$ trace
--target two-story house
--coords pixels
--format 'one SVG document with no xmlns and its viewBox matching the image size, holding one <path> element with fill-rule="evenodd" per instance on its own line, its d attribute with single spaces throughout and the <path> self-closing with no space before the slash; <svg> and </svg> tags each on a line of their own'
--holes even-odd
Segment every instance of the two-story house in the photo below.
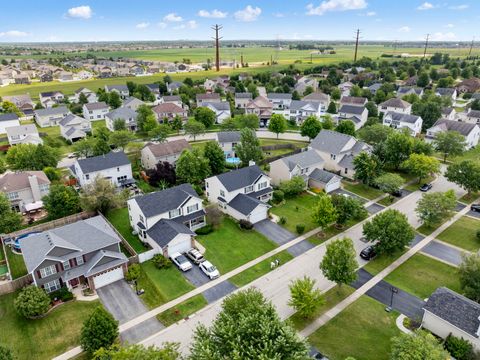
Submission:
<svg viewBox="0 0 480 360">
<path fill-rule="evenodd" d="M 123 121 L 127 130 L 136 131 L 137 127 L 137 123 L 136 121 L 138 113 L 130 108 L 126 107 L 121 107 L 108 112 L 105 116 L 106 123 L 106 127 L 111 131 L 115 131 L 115 122 L 118 120 Z"/>
<path fill-rule="evenodd" d="M 436 88 L 435 91 L 435 95 L 438 96 L 448 98 L 452 100 L 453 101 L 455 101 L 457 97 L 457 90 L 454 88 Z"/>
<path fill-rule="evenodd" d="M 11 102 L 16 105 L 19 110 L 25 115 L 28 116 L 32 116 L 35 104 L 33 102 L 29 94 L 20 94 L 22 95 L 3 96 L 3 101 L 6 101 Z"/>
<path fill-rule="evenodd" d="M 459 116 L 463 119 L 461 120 L 467 122 L 474 124 L 479 124 L 480 126 L 480 110 L 475 110 L 469 109 L 467 113 L 465 114 L 460 113 L 459 115 L 462 114 L 462 116 Z"/>
<path fill-rule="evenodd" d="M 454 107 L 443 107 L 441 111 L 441 118 L 442 118 L 450 120 L 456 120 L 456 117 L 457 113 Z"/>
<path fill-rule="evenodd" d="M 219 102 L 203 102 L 201 106 L 204 107 L 208 108 L 214 112 L 215 114 L 215 123 L 219 124 L 223 123 L 224 120 L 230 118 L 231 114 L 230 103 L 226 101 L 221 101 Z"/>
<path fill-rule="evenodd" d="M 397 91 L 397 97 L 401 97 L 400 98 L 406 95 L 410 95 L 414 94 L 420 97 L 422 96 L 424 92 L 422 88 L 418 87 L 410 86 L 402 86 L 404 87 L 399 87 Z"/>
<path fill-rule="evenodd" d="M 273 113 L 278 114 L 285 115 L 283 116 L 288 117 L 288 111 L 292 102 L 292 94 L 288 93 L 267 93 L 267 99 L 271 102 L 272 106 L 272 109 Z"/>
<path fill-rule="evenodd" d="M 244 109 L 249 102 L 250 101 L 252 100 L 252 95 L 250 92 L 246 92 L 244 93 L 235 93 L 235 96 L 234 100 L 235 104 L 235 108 L 240 109 Z"/>
<path fill-rule="evenodd" d="M 172 103 L 178 106 L 179 107 L 184 108 L 185 106 L 182 101 L 181 97 L 178 95 L 164 95 L 159 99 L 159 103 Z"/>
<path fill-rule="evenodd" d="M 6 128 L 7 137 L 10 145 L 25 144 L 31 144 L 36 145 L 43 144 L 43 140 L 40 137 L 37 127 L 33 124 L 26 124 L 28 125 L 23 125 L 10 127 Z"/>
<path fill-rule="evenodd" d="M 176 252 L 184 253 L 195 245 L 193 236 L 195 235 L 193 231 L 205 225 L 205 212 L 202 204 L 202 200 L 190 184 L 183 184 L 160 191 L 147 194 L 135 197 L 127 201 L 128 206 L 129 218 L 131 226 L 138 234 L 139 238 L 167 257 Z"/>
<path fill-rule="evenodd" d="M 203 106 L 204 103 L 220 102 L 221 100 L 220 95 L 217 93 L 208 93 L 204 94 L 196 94 L 196 99 L 197 107 Z"/>
<path fill-rule="evenodd" d="M 260 95 L 248 103 L 245 108 L 245 114 L 254 114 L 258 116 L 261 127 L 267 126 L 273 111 L 273 107 L 270 101 L 265 97 Z"/>
<path fill-rule="evenodd" d="M 217 132 L 217 140 L 224 153 L 226 159 L 232 158 L 236 157 L 235 149 L 236 145 L 240 142 L 241 138 L 241 133 L 238 131 L 228 131 L 224 132 Z"/>
<path fill-rule="evenodd" d="M 128 260 L 120 248 L 120 239 L 116 233 L 102 216 L 97 216 L 29 236 L 19 240 L 20 245 L 27 270 L 32 277 L 35 285 L 42 288 L 48 293 L 59 289 L 65 286 L 70 289 L 78 286 L 87 285 L 92 291 L 114 282 L 122 279 L 127 269 Z"/>
<path fill-rule="evenodd" d="M 106 115 L 109 111 L 109 107 L 106 103 L 102 101 L 103 102 L 88 103 L 83 105 L 82 112 L 83 110 L 83 116 L 85 119 L 89 119 L 91 121 L 97 121 L 104 120 Z"/>
<path fill-rule="evenodd" d="M 463 122 L 445 119 L 438 119 L 435 123 L 431 128 L 427 129 L 425 139 L 428 142 L 432 142 L 435 138 L 438 133 L 449 131 L 455 131 L 461 134 L 465 138 L 466 150 L 470 149 L 478 145 L 480 138 L 480 125 L 472 123 Z"/>
<path fill-rule="evenodd" d="M 359 106 L 363 107 L 367 105 L 368 99 L 364 97 L 348 96 L 342 96 L 340 100 L 340 105 L 346 105 Z"/>
<path fill-rule="evenodd" d="M 281 158 L 270 163 L 270 168 L 269 175 L 271 179 L 271 183 L 278 186 L 282 182 L 288 181 L 297 176 L 302 176 L 306 182 L 310 173 L 316 168 L 323 169 L 324 160 L 320 156 L 315 150 L 311 149 L 296 154 Z"/>
<path fill-rule="evenodd" d="M 314 116 L 318 118 L 322 115 L 322 108 L 320 102 L 315 102 L 300 100 L 292 100 L 291 104 L 289 109 L 287 118 L 296 121 L 297 125 L 301 125 L 306 118 L 310 116 Z"/>
<path fill-rule="evenodd" d="M 62 137 L 69 141 L 74 142 L 81 139 L 86 137 L 88 133 L 91 133 L 91 125 L 90 120 L 83 118 L 73 114 L 69 114 L 63 119 L 59 122 L 60 132 Z"/>
<path fill-rule="evenodd" d="M 129 91 L 127 86 L 125 85 L 105 85 L 105 91 L 108 93 L 112 92 L 117 92 L 120 96 L 122 99 L 126 99 L 129 95 Z"/>
<path fill-rule="evenodd" d="M 320 103 L 320 109 L 321 113 L 325 113 L 328 106 L 330 102 L 330 96 L 321 92 L 317 91 L 317 92 L 312 93 L 303 97 L 302 99 L 303 101 L 312 102 L 316 102 Z"/>
<path fill-rule="evenodd" d="M 39 127 L 49 127 L 58 125 L 61 120 L 67 116 L 70 112 L 66 106 L 58 106 L 60 107 L 41 109 L 34 111 L 34 116 L 35 120 Z"/>
<path fill-rule="evenodd" d="M 96 93 L 89 89 L 84 87 L 77 89 L 74 94 L 70 99 L 72 102 L 79 103 L 80 99 L 82 95 L 87 99 L 88 103 L 93 103 L 98 102 L 98 97 Z"/>
<path fill-rule="evenodd" d="M 140 106 L 145 105 L 145 102 L 135 97 L 129 97 L 123 101 L 123 107 L 128 108 L 132 110 L 137 111 L 137 110 Z"/>
<path fill-rule="evenodd" d="M 246 220 L 252 223 L 256 223 L 268 218 L 268 210 L 269 206 L 266 202 L 270 200 L 273 191 L 270 185 L 270 178 L 265 174 L 261 170 L 257 165 L 252 165 L 205 179 L 206 195 L 210 202 L 218 204 L 220 209 L 228 214 L 237 220 Z"/>
<path fill-rule="evenodd" d="M 162 103 L 152 108 L 152 109 L 156 116 L 158 121 L 161 123 L 166 122 L 170 122 L 177 116 L 181 118 L 182 120 L 186 120 L 188 116 L 188 111 L 181 107 L 173 103 L 167 102 L 169 103 Z"/>
<path fill-rule="evenodd" d="M 22 171 L 24 172 L 7 173 L 0 177 L 0 192 L 4 193 L 9 201 L 13 209 L 20 212 L 26 212 L 36 210 L 42 208 L 43 206 L 42 198 L 50 193 L 50 181 L 43 171 Z"/>
<path fill-rule="evenodd" d="M 379 104 L 378 108 L 379 112 L 384 114 L 390 112 L 402 113 L 407 114 L 411 114 L 412 108 L 412 104 L 409 103 L 399 98 L 391 98 Z"/>
<path fill-rule="evenodd" d="M 8 113 L 4 114 L 0 114 L 0 134 L 5 134 L 6 132 L 6 128 L 14 126 L 20 126 L 20 124 L 19 119 L 17 115 L 13 113 Z"/>
<path fill-rule="evenodd" d="M 368 108 L 361 106 L 347 105 L 343 105 L 338 109 L 337 119 L 339 122 L 343 120 L 351 120 L 355 125 L 356 130 L 360 129 L 366 122 L 368 118 Z"/>
<path fill-rule="evenodd" d="M 134 182 L 131 165 L 130 161 L 124 152 L 120 151 L 83 159 L 77 159 L 74 164 L 70 168 L 70 170 L 77 180 L 80 186 L 85 186 L 93 182 L 97 177 L 104 178 L 109 180 L 118 187 L 124 186 Z"/>
<path fill-rule="evenodd" d="M 50 108 L 57 104 L 61 103 L 65 98 L 65 97 L 63 93 L 59 91 L 53 91 L 51 92 L 45 92 L 39 93 L 39 100 L 43 107 L 48 108 Z"/>
<path fill-rule="evenodd" d="M 420 134 L 422 129 L 423 119 L 419 116 L 396 112 L 387 112 L 383 118 L 383 125 L 388 126 L 395 129 L 402 129 L 407 128 L 411 136 L 416 136 Z"/>
<path fill-rule="evenodd" d="M 146 169 L 154 169 L 159 162 L 168 162 L 174 165 L 178 159 L 183 151 L 187 149 L 191 149 L 190 144 L 184 139 L 178 139 L 180 140 L 169 141 L 155 144 L 151 143 L 146 144 L 141 151 L 141 159 L 142 167 Z"/>
</svg>

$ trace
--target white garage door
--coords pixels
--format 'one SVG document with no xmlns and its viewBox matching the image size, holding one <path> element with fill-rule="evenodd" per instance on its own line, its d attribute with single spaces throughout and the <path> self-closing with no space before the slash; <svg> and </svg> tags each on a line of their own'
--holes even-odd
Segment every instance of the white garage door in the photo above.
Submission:
<svg viewBox="0 0 480 360">
<path fill-rule="evenodd" d="M 268 217 L 267 212 L 267 207 L 263 206 L 257 206 L 257 208 L 251 213 L 249 217 L 249 221 L 253 224 L 254 224 L 267 218 Z"/>
<path fill-rule="evenodd" d="M 169 256 L 177 252 L 181 253 L 181 254 L 186 252 L 191 248 L 191 244 L 189 239 L 188 241 L 181 241 L 180 243 L 169 246 L 168 247 L 168 254 Z"/>
<path fill-rule="evenodd" d="M 330 192 L 335 190 L 339 188 L 340 188 L 341 182 L 340 180 L 339 180 L 326 185 L 325 190 L 326 193 L 330 193 Z"/>
<path fill-rule="evenodd" d="M 93 276 L 94 284 L 95 288 L 97 289 L 101 287 L 122 279 L 124 278 L 123 270 L 120 266 L 119 268 L 117 268 L 97 276 Z"/>
</svg>

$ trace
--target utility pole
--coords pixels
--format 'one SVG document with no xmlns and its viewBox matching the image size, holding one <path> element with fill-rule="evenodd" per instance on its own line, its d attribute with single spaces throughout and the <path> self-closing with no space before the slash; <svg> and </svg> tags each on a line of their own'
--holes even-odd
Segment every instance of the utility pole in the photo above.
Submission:
<svg viewBox="0 0 480 360">
<path fill-rule="evenodd" d="M 423 59 L 425 59 L 428 45 L 429 38 L 430 34 L 427 34 L 426 37 L 424 50 Z"/>
<path fill-rule="evenodd" d="M 474 44 L 475 37 L 474 39 L 474 36 L 471 42 L 469 51 L 468 56 L 469 58 L 471 55 Z"/>
<path fill-rule="evenodd" d="M 397 46 L 397 40 L 395 40 L 394 43 L 393 49 L 393 53 L 396 54 Z"/>
<path fill-rule="evenodd" d="M 357 29 L 356 34 L 355 50 L 354 57 L 354 62 L 358 61 L 357 60 L 357 55 L 359 42 L 360 30 L 361 29 Z"/>
<path fill-rule="evenodd" d="M 220 69 L 220 64 L 219 45 L 219 40 L 223 38 L 221 37 L 219 37 L 219 32 L 223 27 L 223 26 L 216 24 L 210 28 L 214 30 L 215 30 L 215 37 L 211 38 L 215 40 L 216 53 L 216 57 L 215 61 L 216 69 L 217 73 Z"/>
</svg>

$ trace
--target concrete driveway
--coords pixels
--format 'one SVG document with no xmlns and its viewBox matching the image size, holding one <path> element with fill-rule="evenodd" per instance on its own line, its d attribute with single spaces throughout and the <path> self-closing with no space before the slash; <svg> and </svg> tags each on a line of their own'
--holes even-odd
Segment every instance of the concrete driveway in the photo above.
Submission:
<svg viewBox="0 0 480 360">
<path fill-rule="evenodd" d="M 279 245 L 282 245 L 296 238 L 296 236 L 281 226 L 267 219 L 254 224 L 254 229 Z"/>
<path fill-rule="evenodd" d="M 474 211 L 470 210 L 467 214 L 467 215 L 475 218 L 479 218 L 480 220 L 480 212 L 476 211 Z"/>
<path fill-rule="evenodd" d="M 384 209 L 385 207 L 377 203 L 374 203 L 372 204 L 365 209 L 371 214 L 374 214 Z"/>
</svg>

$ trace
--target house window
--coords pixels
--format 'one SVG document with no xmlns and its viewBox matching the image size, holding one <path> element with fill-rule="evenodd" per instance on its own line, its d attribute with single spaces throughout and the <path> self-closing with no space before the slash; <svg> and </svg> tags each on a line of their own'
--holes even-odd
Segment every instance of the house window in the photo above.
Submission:
<svg viewBox="0 0 480 360">
<path fill-rule="evenodd" d="M 330 156 L 332 160 L 336 160 L 336 155 L 335 154 L 331 154 Z"/>
<path fill-rule="evenodd" d="M 86 180 L 89 180 L 90 177 L 89 174 L 86 174 L 85 177 Z"/>
<path fill-rule="evenodd" d="M 220 190 L 220 195 L 221 197 L 225 197 L 225 192 L 222 190 Z"/>
<path fill-rule="evenodd" d="M 57 290 L 61 288 L 60 282 L 59 279 L 55 279 L 55 280 L 48 282 L 43 285 L 46 292 L 49 293 Z"/>
<path fill-rule="evenodd" d="M 83 256 L 79 256 L 75 258 L 76 260 L 76 262 L 78 266 L 84 264 Z"/>
<path fill-rule="evenodd" d="M 260 190 L 265 189 L 263 188 L 267 188 L 268 184 L 268 183 L 266 180 L 265 182 L 259 183 L 258 188 Z"/>
<path fill-rule="evenodd" d="M 55 265 L 51 265 L 44 268 L 40 269 L 40 272 L 41 278 L 44 278 L 54 274 L 57 273 L 56 267 Z"/>
<path fill-rule="evenodd" d="M 19 198 L 19 196 L 18 192 L 9 192 L 11 193 L 7 193 L 7 196 L 9 200 L 14 200 Z"/>
<path fill-rule="evenodd" d="M 252 185 L 245 187 L 244 192 L 247 193 L 252 192 L 254 190 L 254 186 Z"/>
<path fill-rule="evenodd" d="M 117 172 L 121 171 L 120 170 L 119 166 L 118 168 L 117 166 Z"/>
<path fill-rule="evenodd" d="M 210 183 L 206 182 L 206 188 L 209 188 L 209 184 Z"/>
<path fill-rule="evenodd" d="M 198 207 L 198 203 L 187 207 L 187 214 L 189 214 L 198 210 L 199 206 Z"/>
<path fill-rule="evenodd" d="M 170 211 L 169 212 L 169 218 L 172 218 L 177 217 L 181 215 L 181 210 L 179 209 L 174 209 Z"/>
<path fill-rule="evenodd" d="M 40 190 L 40 191 L 45 192 L 49 190 L 49 184 L 42 184 L 39 186 Z"/>
<path fill-rule="evenodd" d="M 345 174 L 349 173 L 348 172 L 348 168 L 345 168 L 344 171 Z"/>
<path fill-rule="evenodd" d="M 141 215 L 139 215 L 140 222 L 144 223 L 144 217 Z"/>
<path fill-rule="evenodd" d="M 64 271 L 65 270 L 67 270 L 71 268 L 71 266 L 69 260 L 68 260 L 66 261 L 65 261 L 62 263 Z"/>
</svg>

